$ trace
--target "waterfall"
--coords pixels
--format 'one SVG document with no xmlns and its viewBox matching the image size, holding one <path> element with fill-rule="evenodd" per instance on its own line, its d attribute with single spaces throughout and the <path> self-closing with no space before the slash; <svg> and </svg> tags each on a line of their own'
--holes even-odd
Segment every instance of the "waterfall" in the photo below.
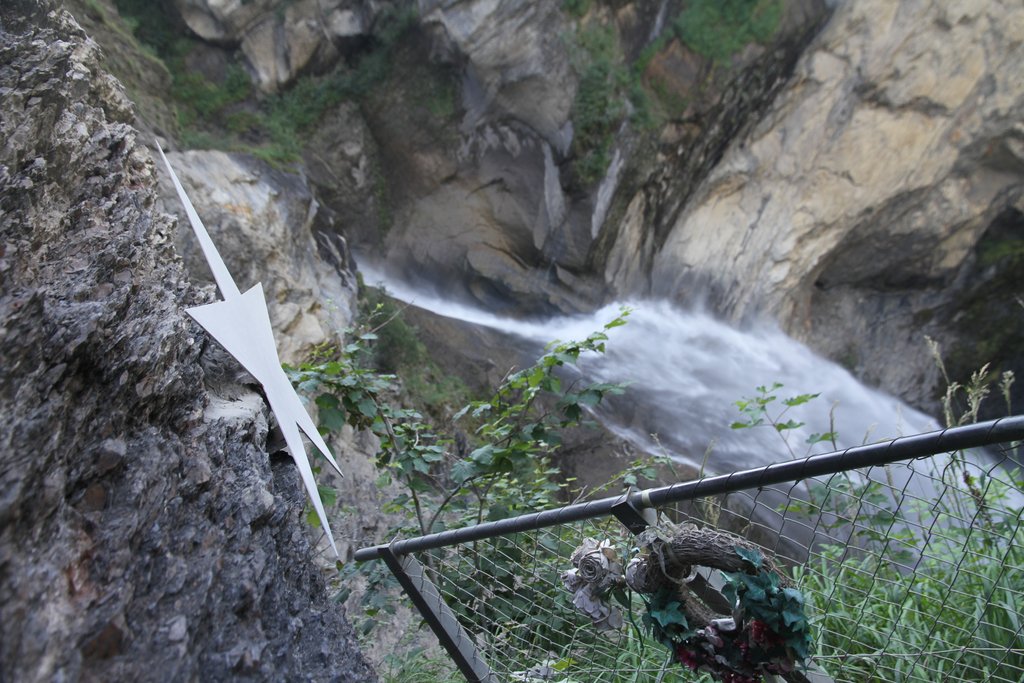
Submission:
<svg viewBox="0 0 1024 683">
<path fill-rule="evenodd" d="M 663 29 L 667 13 L 668 5 L 668 0 L 662 0 L 653 26 L 648 38 L 648 43 L 652 43 L 660 36 Z"/>
<path fill-rule="evenodd" d="M 608 169 L 598 188 L 591 220 L 591 238 L 596 239 L 602 228 L 620 179 L 621 172 L 625 162 L 625 157 L 618 148 L 616 148 Z"/>
<path fill-rule="evenodd" d="M 819 356 L 769 323 L 738 330 L 699 310 L 683 310 L 663 301 L 623 302 L 633 309 L 625 326 L 610 330 L 606 355 L 581 359 L 580 371 L 589 382 L 629 382 L 625 395 L 612 400 L 595 415 L 609 431 L 650 453 L 663 448 L 675 459 L 699 467 L 709 446 L 708 471 L 718 473 L 772 463 L 792 457 L 779 435 L 770 427 L 734 430 L 729 425 L 742 417 L 734 401 L 754 395 L 756 386 L 783 383 L 771 408 L 781 411 L 783 398 L 806 393 L 820 393 L 819 398 L 793 409 L 785 416 L 807 425 L 787 432 L 794 455 L 803 456 L 809 451 L 805 441 L 812 432 L 830 432 L 829 413 L 833 414 L 840 448 L 938 429 L 936 421 L 890 396 L 862 384 L 842 367 Z M 536 344 L 538 354 L 548 341 L 582 339 L 618 315 L 620 304 L 609 305 L 591 314 L 536 320 L 517 320 L 498 316 L 473 305 L 445 299 L 424 288 L 414 288 L 369 267 L 360 267 L 366 283 L 383 285 L 393 297 L 436 314 L 515 335 Z M 831 445 L 819 444 L 815 453 L 831 449 Z"/>
</svg>

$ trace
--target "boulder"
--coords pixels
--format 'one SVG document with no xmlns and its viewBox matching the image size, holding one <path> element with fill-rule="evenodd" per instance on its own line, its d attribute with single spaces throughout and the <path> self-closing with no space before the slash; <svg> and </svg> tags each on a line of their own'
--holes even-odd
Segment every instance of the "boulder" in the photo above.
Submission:
<svg viewBox="0 0 1024 683">
<path fill-rule="evenodd" d="M 306 70 L 328 66 L 339 58 L 339 48 L 348 42 L 367 35 L 374 15 L 374 4 L 365 0 L 301 0 L 285 3 L 274 0 L 255 0 L 248 2 L 233 0 L 175 0 L 175 4 L 187 26 L 202 39 L 217 44 L 240 47 L 254 75 L 256 84 L 265 92 L 276 92 Z"/>
<path fill-rule="evenodd" d="M 421 24 L 434 35 L 436 52 L 447 60 L 465 62 L 463 100 L 467 113 L 466 125 L 472 125 L 484 117 L 495 118 L 510 117 L 527 125 L 564 154 L 571 139 L 571 127 L 568 123 L 575 93 L 576 79 L 563 33 L 570 29 L 556 2 L 498 2 L 494 0 L 420 0 Z"/>
</svg>

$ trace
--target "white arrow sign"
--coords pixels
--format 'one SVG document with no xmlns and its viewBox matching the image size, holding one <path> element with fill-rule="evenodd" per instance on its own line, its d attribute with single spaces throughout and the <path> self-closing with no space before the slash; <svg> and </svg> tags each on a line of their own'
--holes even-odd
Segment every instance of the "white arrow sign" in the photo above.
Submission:
<svg viewBox="0 0 1024 683">
<path fill-rule="evenodd" d="M 258 283 L 244 293 L 240 292 L 158 142 L 157 148 L 165 164 L 224 300 L 203 306 L 187 309 L 188 313 L 232 355 L 236 358 L 263 387 L 270 406 L 284 435 L 287 446 L 299 470 L 303 482 L 336 557 L 338 553 L 299 431 L 301 429 L 340 475 L 341 471 L 283 371 L 276 347 L 262 286 Z"/>
</svg>

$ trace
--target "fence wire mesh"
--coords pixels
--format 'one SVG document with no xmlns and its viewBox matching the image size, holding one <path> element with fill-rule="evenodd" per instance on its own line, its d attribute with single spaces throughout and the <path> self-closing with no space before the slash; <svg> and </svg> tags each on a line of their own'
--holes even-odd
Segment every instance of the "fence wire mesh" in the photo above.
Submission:
<svg viewBox="0 0 1024 683">
<path fill-rule="evenodd" d="M 656 526 L 669 532 L 685 522 L 742 536 L 769 554 L 802 593 L 813 636 L 812 654 L 802 675 L 813 681 L 1024 681 L 1024 517 L 1020 443 L 1016 442 L 968 452 L 963 451 L 688 500 L 659 508 Z M 605 516 L 533 530 L 504 534 L 413 553 L 489 667 L 495 681 L 709 681 L 672 659 L 671 651 L 652 638 L 644 622 L 645 596 L 629 592 L 619 606 L 623 621 L 604 631 L 576 607 L 561 578 L 575 549 L 587 539 L 606 540 L 627 560 L 637 540 L 615 517 Z"/>
</svg>

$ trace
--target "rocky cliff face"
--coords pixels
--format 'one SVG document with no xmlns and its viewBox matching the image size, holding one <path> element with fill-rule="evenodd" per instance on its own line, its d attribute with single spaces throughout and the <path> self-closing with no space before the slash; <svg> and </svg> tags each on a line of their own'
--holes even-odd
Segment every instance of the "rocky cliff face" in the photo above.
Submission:
<svg viewBox="0 0 1024 683">
<path fill-rule="evenodd" d="M 179 17 L 202 41 L 190 65 L 224 64 L 233 50 L 264 91 L 289 91 L 307 74 L 357 65 L 365 56 L 387 56 L 372 85 L 327 110 L 303 140 L 299 166 L 324 219 L 364 256 L 384 261 L 407 279 L 439 284 L 449 292 L 513 314 L 584 311 L 615 298 L 656 295 L 687 305 L 701 301 L 735 322 L 767 317 L 861 377 L 930 409 L 937 373 L 921 342 L 925 333 L 943 340 L 961 371 L 1001 358 L 1003 369 L 1021 364 L 1014 345 L 1024 337 L 1015 308 L 988 306 L 991 299 L 1013 302 L 1021 261 L 1014 248 L 1021 212 L 1021 86 L 1021 8 L 1015 3 L 832 2 L 801 0 L 763 4 L 781 9 L 772 30 L 754 37 L 703 27 L 714 40 L 686 39 L 684 0 L 499 3 L 488 0 L 348 1 L 235 3 L 178 0 Z M 394 18 L 410 15 L 395 38 Z M 980 323 L 1009 316 L 1010 325 Z M 596 176 L 583 163 L 596 158 Z"/>
<path fill-rule="evenodd" d="M 733 144 L 673 226 L 652 262 L 649 292 L 683 301 L 692 299 L 692 292 L 706 293 L 715 309 L 737 320 L 749 315 L 768 315 L 828 355 L 842 359 L 868 381 L 922 404 L 936 376 L 922 335 L 956 338 L 951 320 L 965 311 L 955 303 L 972 284 L 964 274 L 974 267 L 977 243 L 997 218 L 1019 209 L 1024 193 L 1024 157 L 1021 152 L 1024 94 L 1018 75 L 1024 68 L 1024 9 L 1017 3 L 936 4 L 851 2 L 842 4 L 825 30 L 802 57 L 793 78 L 758 126 Z M 614 256 L 621 263 L 637 257 L 629 248 L 649 226 L 626 220 L 619 237 L 624 248 Z"/>
<path fill-rule="evenodd" d="M 355 42 L 368 36 L 371 23 L 379 7 L 378 3 L 361 0 L 302 0 L 285 3 L 274 0 L 259 0 L 247 2 L 226 2 L 222 0 L 174 0 L 185 24 L 202 39 L 217 44 L 239 46 L 253 72 L 256 82 L 263 91 L 271 93 L 290 83 L 301 73 L 326 68 L 341 56 L 345 43 Z"/>
<path fill-rule="evenodd" d="M 444 273 L 452 293 L 465 292 L 488 307 L 538 312 L 585 310 L 649 281 L 650 263 L 674 218 L 735 135 L 753 122 L 785 81 L 804 45 L 826 15 L 825 4 L 811 0 L 787 3 L 774 36 L 766 45 L 750 45 L 725 62 L 694 52 L 672 37 L 671 22 L 685 4 L 664 1 L 656 11 L 644 3 L 592 3 L 584 17 L 571 18 L 554 2 L 509 4 L 465 1 L 421 3 L 421 26 L 434 59 L 456 65 L 460 78 L 461 111 L 455 143 L 434 145 L 434 157 L 447 160 L 444 173 L 423 169 L 432 181 L 396 208 L 396 219 L 385 246 L 388 263 L 405 272 Z M 638 115 L 622 114 L 605 123 L 613 126 L 597 144 L 608 157 L 596 180 L 582 179 L 580 166 L 583 155 L 598 153 L 579 142 L 587 98 L 611 98 L 600 106 L 605 111 L 641 105 L 617 101 L 620 80 L 651 94 L 654 123 L 640 123 Z M 642 234 L 620 230 L 619 224 L 627 212 L 643 225 Z M 397 153 L 386 167 L 414 166 L 417 158 Z M 613 69 L 597 86 L 583 82 L 592 70 Z M 635 265 L 622 265 L 623 272 L 605 278 L 625 256 Z M 629 199 L 642 194 L 642 209 Z M 371 115 L 370 129 L 381 129 Z"/>
<path fill-rule="evenodd" d="M 265 453 L 269 414 L 254 388 L 236 383 L 232 362 L 217 351 L 182 311 L 210 296 L 190 286 L 173 249 L 174 222 L 156 209 L 156 176 L 148 153 L 136 142 L 130 105 L 116 82 L 99 68 L 97 48 L 67 14 L 46 1 L 10 0 L 0 10 L 0 340 L 0 591 L 0 677 L 6 680 L 192 680 L 256 679 L 369 680 L 373 675 L 358 652 L 345 618 L 328 600 L 302 514 L 303 492 L 289 459 Z"/>
<path fill-rule="evenodd" d="M 193 203 L 209 228 L 242 292 L 261 281 L 267 298 L 271 322 L 278 335 L 278 350 L 283 363 L 299 364 L 307 358 L 314 345 L 338 339 L 351 320 L 356 287 L 344 238 L 324 224 L 319 205 L 303 177 L 277 170 L 246 155 L 232 155 L 217 151 L 192 151 L 168 156 Z M 194 282 L 213 282 L 213 278 L 190 228 L 177 231 L 178 252 L 183 256 Z M 168 177 L 162 179 L 162 195 L 169 199 L 167 208 L 179 216 L 179 225 L 189 225 Z"/>
</svg>

